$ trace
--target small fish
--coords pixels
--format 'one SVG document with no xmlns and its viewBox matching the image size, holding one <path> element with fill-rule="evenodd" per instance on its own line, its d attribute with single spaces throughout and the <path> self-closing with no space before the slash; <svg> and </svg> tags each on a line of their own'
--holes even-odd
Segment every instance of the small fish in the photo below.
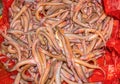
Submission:
<svg viewBox="0 0 120 84">
<path fill-rule="evenodd" d="M 25 0 L 25 2 L 34 2 L 36 0 Z"/>
</svg>

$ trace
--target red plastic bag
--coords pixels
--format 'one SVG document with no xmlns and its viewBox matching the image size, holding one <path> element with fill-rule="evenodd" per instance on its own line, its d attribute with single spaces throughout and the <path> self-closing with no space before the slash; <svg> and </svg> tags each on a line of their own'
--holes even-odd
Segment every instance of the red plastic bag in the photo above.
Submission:
<svg viewBox="0 0 120 84">
<path fill-rule="evenodd" d="M 118 19 L 120 19 L 120 0 L 103 0 L 104 4 L 105 9 L 104 7 L 106 14 L 107 14 L 114 17 Z"/>
<path fill-rule="evenodd" d="M 0 30 L 5 31 L 9 28 L 9 16 L 8 18 L 9 14 L 9 8 L 11 5 L 13 1 L 14 0 L 2 0 L 3 9 L 2 12 L 2 18 L 0 18 Z M 9 77 L 13 74 L 16 74 L 14 72 L 10 73 L 6 71 L 1 63 L 5 62 L 7 59 L 7 57 L 3 55 L 0 55 L 0 84 L 12 84 L 14 80 Z M 3 40 L 4 40 L 2 36 L 0 34 L 0 45 Z M 1 57 L 4 56 L 3 58 Z"/>
</svg>

